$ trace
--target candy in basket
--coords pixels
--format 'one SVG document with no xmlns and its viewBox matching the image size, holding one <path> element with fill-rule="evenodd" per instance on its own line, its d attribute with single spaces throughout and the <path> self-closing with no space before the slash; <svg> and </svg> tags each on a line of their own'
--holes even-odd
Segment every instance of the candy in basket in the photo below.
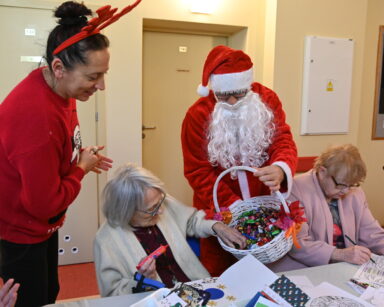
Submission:
<svg viewBox="0 0 384 307">
<path fill-rule="evenodd" d="M 224 175 L 235 170 L 256 172 L 254 168 L 243 166 L 235 166 L 224 171 L 220 174 L 215 183 L 213 191 L 213 199 L 217 216 L 222 217 L 223 221 L 228 223 L 230 227 L 237 228 L 243 235 L 247 237 L 247 249 L 241 250 L 227 246 L 220 238 L 218 240 L 223 249 L 231 253 L 239 259 L 249 254 L 251 254 L 263 263 L 270 263 L 276 261 L 284 256 L 291 248 L 293 243 L 299 248 L 296 236 L 301 224 L 305 220 L 302 216 L 304 212 L 298 202 L 290 203 L 289 207 L 280 192 L 275 193 L 276 196 L 262 196 L 250 198 L 239 201 L 227 208 L 220 208 L 217 199 L 217 189 L 219 182 Z"/>
</svg>

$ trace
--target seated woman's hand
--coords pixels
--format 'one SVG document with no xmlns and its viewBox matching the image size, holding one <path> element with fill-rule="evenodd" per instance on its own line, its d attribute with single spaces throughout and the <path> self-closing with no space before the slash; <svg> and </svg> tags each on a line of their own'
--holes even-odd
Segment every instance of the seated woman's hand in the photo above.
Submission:
<svg viewBox="0 0 384 307">
<path fill-rule="evenodd" d="M 156 279 L 156 260 L 157 259 L 151 258 L 144 262 L 138 270 L 139 274 L 140 273 L 147 278 L 152 279 Z M 145 257 L 141 259 L 140 262 L 145 259 Z"/>
<path fill-rule="evenodd" d="M 212 227 L 212 228 L 219 238 L 228 246 L 234 248 L 242 249 L 245 248 L 246 244 L 246 238 L 237 230 L 229 227 L 225 224 L 221 222 L 216 222 Z M 237 246 L 234 245 L 236 244 Z"/>
<path fill-rule="evenodd" d="M 346 248 L 342 249 L 335 249 L 331 256 L 331 260 L 336 261 L 343 261 L 351 263 L 360 265 L 370 260 L 371 253 L 369 249 L 365 247 L 357 245 Z"/>
</svg>

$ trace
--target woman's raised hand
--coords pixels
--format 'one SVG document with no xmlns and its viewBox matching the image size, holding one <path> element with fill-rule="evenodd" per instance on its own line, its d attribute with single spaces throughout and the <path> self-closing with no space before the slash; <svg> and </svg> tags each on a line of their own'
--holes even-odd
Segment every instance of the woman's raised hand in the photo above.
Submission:
<svg viewBox="0 0 384 307">
<path fill-rule="evenodd" d="M 92 171 L 99 174 L 103 171 L 108 171 L 112 166 L 113 160 L 99 153 L 100 150 L 104 149 L 104 146 L 90 146 L 85 148 L 84 148 L 80 154 L 80 158 L 78 166 L 83 169 L 85 173 Z"/>
</svg>

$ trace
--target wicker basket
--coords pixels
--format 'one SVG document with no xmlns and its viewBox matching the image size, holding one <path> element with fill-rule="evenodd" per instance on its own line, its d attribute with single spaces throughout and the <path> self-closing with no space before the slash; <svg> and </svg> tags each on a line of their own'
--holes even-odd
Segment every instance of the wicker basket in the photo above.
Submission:
<svg viewBox="0 0 384 307">
<path fill-rule="evenodd" d="M 246 255 L 251 254 L 263 263 L 271 263 L 283 257 L 292 247 L 292 237 L 286 238 L 285 235 L 285 231 L 283 231 L 269 242 L 262 246 L 259 246 L 252 249 L 245 250 L 241 250 L 229 247 L 219 237 L 218 240 L 223 249 L 233 254 L 236 258 L 240 259 Z M 271 196 L 262 196 L 245 199 L 235 203 L 229 207 L 232 214 L 232 219 L 229 225 L 231 227 L 235 227 L 238 219 L 241 214 L 247 211 L 261 207 L 272 208 L 280 211 L 280 205 L 283 204 L 284 210 L 289 214 L 289 209 L 283 197 L 280 192 L 275 192 L 277 197 Z M 220 212 L 219 205 L 217 199 L 217 189 L 220 181 L 224 175 L 235 170 L 255 172 L 255 169 L 245 166 L 235 166 L 224 171 L 218 176 L 213 189 L 213 199 L 216 212 Z"/>
</svg>

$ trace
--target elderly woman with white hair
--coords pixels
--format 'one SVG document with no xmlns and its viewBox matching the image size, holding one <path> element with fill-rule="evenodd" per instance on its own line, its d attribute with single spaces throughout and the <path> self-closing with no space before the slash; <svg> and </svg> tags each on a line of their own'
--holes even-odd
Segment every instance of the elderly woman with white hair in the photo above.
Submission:
<svg viewBox="0 0 384 307">
<path fill-rule="evenodd" d="M 165 193 L 162 182 L 147 170 L 128 163 L 119 169 L 115 177 L 108 182 L 103 192 L 104 201 L 103 210 L 107 220 L 97 232 L 94 247 L 95 264 L 99 287 L 102 296 L 111 296 L 131 293 L 136 283 L 133 278 L 136 271 L 148 278 L 163 282 L 167 287 L 171 287 L 177 282 L 183 282 L 210 277 L 208 273 L 186 241 L 186 236 L 199 237 L 207 237 L 216 234 L 228 245 L 233 247 L 235 243 L 243 249 L 246 240 L 237 230 L 230 228 L 221 222 L 205 219 L 205 212 L 183 204 Z M 161 246 L 169 245 L 164 254 L 155 259 L 151 258 L 137 269 L 140 262 L 148 255 Z"/>
</svg>

